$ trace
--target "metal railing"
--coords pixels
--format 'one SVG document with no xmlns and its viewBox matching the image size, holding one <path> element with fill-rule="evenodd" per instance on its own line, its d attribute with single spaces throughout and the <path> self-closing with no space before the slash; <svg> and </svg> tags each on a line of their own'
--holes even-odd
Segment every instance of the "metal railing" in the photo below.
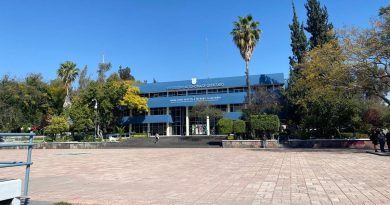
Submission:
<svg viewBox="0 0 390 205">
<path fill-rule="evenodd" d="M 24 181 L 23 198 L 27 198 L 28 194 L 29 183 L 30 167 L 33 163 L 32 164 L 31 158 L 33 146 L 33 138 L 36 134 L 31 132 L 32 133 L 0 133 L 0 138 L 15 137 L 28 137 L 28 142 L 26 143 L 0 143 L 0 148 L 5 147 L 20 147 L 24 146 L 28 147 L 27 156 L 27 160 L 25 161 L 0 161 L 0 168 L 14 167 L 21 166 L 26 166 L 25 175 Z"/>
</svg>

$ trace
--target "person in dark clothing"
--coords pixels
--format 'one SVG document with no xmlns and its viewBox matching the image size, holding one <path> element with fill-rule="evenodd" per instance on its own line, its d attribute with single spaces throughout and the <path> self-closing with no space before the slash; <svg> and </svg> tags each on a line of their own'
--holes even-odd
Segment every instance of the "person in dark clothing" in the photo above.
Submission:
<svg viewBox="0 0 390 205">
<path fill-rule="evenodd" d="M 378 141 L 377 136 L 375 131 L 371 131 L 370 138 L 370 139 L 372 142 L 373 143 L 375 152 L 379 152 L 377 150 Z"/>
<path fill-rule="evenodd" d="M 381 152 L 385 152 L 384 146 L 385 144 L 385 136 L 379 129 L 376 134 L 377 136 L 377 138 L 379 142 Z"/>
<path fill-rule="evenodd" d="M 386 138 L 388 150 L 390 153 L 390 131 L 386 134 Z"/>
<path fill-rule="evenodd" d="M 155 144 L 158 143 L 159 139 L 160 138 L 158 133 L 156 131 L 155 136 L 155 141 L 154 142 Z"/>
</svg>

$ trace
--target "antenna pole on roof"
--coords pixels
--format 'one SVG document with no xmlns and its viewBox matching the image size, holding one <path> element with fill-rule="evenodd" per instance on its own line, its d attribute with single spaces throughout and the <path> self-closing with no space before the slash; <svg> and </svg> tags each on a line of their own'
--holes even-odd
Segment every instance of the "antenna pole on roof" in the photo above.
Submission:
<svg viewBox="0 0 390 205">
<path fill-rule="evenodd" d="M 206 56 L 205 61 L 206 73 L 206 77 L 209 78 L 208 67 L 208 39 L 206 34 L 205 41 L 205 58 Z"/>
</svg>

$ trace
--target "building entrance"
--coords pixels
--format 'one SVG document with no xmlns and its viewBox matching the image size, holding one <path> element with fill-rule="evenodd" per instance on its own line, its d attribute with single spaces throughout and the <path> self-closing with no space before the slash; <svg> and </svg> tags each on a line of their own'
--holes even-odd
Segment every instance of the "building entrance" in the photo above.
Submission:
<svg viewBox="0 0 390 205">
<path fill-rule="evenodd" d="M 173 107 L 169 109 L 169 113 L 172 117 L 173 122 L 172 125 L 172 135 L 185 135 L 185 130 L 186 130 L 185 126 L 186 108 L 184 107 Z"/>
</svg>

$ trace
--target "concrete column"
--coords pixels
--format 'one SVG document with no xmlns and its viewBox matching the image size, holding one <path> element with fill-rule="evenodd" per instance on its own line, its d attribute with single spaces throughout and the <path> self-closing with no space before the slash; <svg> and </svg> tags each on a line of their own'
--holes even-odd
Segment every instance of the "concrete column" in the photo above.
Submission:
<svg viewBox="0 0 390 205">
<path fill-rule="evenodd" d="M 227 104 L 227 112 L 231 112 L 230 104 Z"/>
<path fill-rule="evenodd" d="M 186 118 L 185 119 L 186 123 L 185 121 L 186 125 L 186 136 L 189 136 L 189 129 L 190 131 L 189 127 L 190 129 L 189 124 L 189 107 L 186 107 Z"/>
<path fill-rule="evenodd" d="M 171 135 L 170 130 L 170 125 L 167 121 L 166 126 L 166 136 L 170 136 Z M 169 107 L 167 107 L 166 110 L 166 114 L 169 115 Z"/>
<path fill-rule="evenodd" d="M 148 123 L 147 126 L 147 132 L 149 137 L 152 133 L 149 132 L 151 132 L 150 127 L 150 123 Z M 148 116 L 150 116 L 151 115 L 149 110 L 148 112 Z"/>
<path fill-rule="evenodd" d="M 210 121 L 209 116 L 207 116 L 206 121 L 207 137 L 208 136 L 210 135 Z"/>
</svg>

